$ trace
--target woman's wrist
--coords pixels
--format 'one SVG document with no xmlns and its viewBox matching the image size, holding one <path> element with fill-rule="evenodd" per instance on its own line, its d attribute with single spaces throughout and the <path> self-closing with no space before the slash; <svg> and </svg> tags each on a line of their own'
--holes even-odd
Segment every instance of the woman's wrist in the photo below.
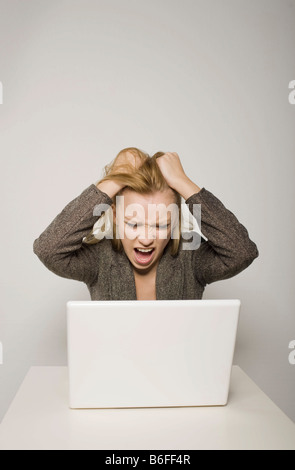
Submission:
<svg viewBox="0 0 295 470">
<path fill-rule="evenodd" d="M 198 193 L 201 189 L 199 186 L 194 183 L 187 177 L 180 179 L 176 184 L 174 188 L 186 201 L 191 195 Z"/>
</svg>

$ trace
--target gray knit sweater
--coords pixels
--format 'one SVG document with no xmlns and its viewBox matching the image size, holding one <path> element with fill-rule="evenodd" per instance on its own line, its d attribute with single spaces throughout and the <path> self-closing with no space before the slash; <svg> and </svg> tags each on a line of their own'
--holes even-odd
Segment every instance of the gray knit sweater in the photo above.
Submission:
<svg viewBox="0 0 295 470">
<path fill-rule="evenodd" d="M 33 243 L 33 251 L 48 269 L 59 276 L 84 282 L 87 286 L 92 300 L 136 300 L 136 288 L 132 265 L 124 251 L 116 252 L 112 247 L 111 240 L 106 238 L 96 244 L 90 245 L 82 243 L 83 237 L 89 233 L 100 216 L 93 216 L 94 206 L 102 203 L 111 205 L 113 201 L 108 195 L 97 188 L 95 184 L 91 184 L 82 193 L 69 203 L 65 207 Z M 206 285 L 235 276 L 248 267 L 259 254 L 256 244 L 249 237 L 247 230 L 217 197 L 203 187 L 199 192 L 192 195 L 185 202 L 193 215 L 193 204 L 201 204 L 201 232 L 208 240 L 203 240 L 196 250 L 180 250 L 176 256 L 171 255 L 167 245 L 159 262 L 156 275 L 156 300 L 189 299 L 201 299 Z"/>
</svg>

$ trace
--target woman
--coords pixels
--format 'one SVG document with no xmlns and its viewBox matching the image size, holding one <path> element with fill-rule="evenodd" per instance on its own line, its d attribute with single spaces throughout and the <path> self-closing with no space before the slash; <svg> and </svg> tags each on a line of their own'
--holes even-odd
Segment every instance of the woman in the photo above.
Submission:
<svg viewBox="0 0 295 470">
<path fill-rule="evenodd" d="M 121 151 L 111 163 L 104 168 L 104 176 L 97 184 L 92 184 L 62 210 L 40 236 L 34 241 L 33 250 L 46 267 L 59 276 L 84 282 L 87 286 L 92 300 L 146 300 L 201 299 L 206 285 L 216 281 L 233 277 L 248 267 L 259 254 L 256 244 L 249 237 L 247 230 L 216 196 L 209 191 L 196 185 L 185 173 L 177 153 L 157 153 L 151 157 L 137 148 L 129 147 Z M 193 215 L 194 204 L 201 206 L 201 232 L 207 239 L 194 248 L 183 249 L 184 238 L 181 233 L 181 196 Z M 105 230 L 109 220 L 111 225 L 111 232 Z M 94 212 L 98 208 L 104 208 L 103 212 Z M 160 210 L 149 210 L 156 207 Z M 134 211 L 135 205 L 139 210 Z"/>
</svg>

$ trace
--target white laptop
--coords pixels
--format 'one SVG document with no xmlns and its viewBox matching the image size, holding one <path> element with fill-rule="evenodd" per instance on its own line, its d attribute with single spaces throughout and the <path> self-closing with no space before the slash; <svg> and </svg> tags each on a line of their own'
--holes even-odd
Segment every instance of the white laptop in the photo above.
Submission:
<svg viewBox="0 0 295 470">
<path fill-rule="evenodd" d="M 69 383 L 69 408 L 108 408 L 197 406 L 226 405 L 227 402 L 241 300 L 231 299 L 229 300 L 191 300 L 83 301 L 67 301 L 67 336 Z"/>
</svg>

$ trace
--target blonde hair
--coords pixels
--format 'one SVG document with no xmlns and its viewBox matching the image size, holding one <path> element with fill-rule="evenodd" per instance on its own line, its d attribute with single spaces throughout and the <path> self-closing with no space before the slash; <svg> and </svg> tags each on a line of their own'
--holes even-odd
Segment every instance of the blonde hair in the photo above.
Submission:
<svg viewBox="0 0 295 470">
<path fill-rule="evenodd" d="M 181 195 L 168 185 L 156 161 L 160 156 L 164 155 L 164 152 L 156 152 L 153 156 L 149 156 L 146 152 L 134 147 L 129 147 L 120 151 L 111 163 L 107 164 L 103 170 L 103 178 L 98 181 L 96 185 L 107 180 L 111 180 L 125 185 L 112 199 L 114 205 L 116 208 L 116 196 L 120 196 L 124 189 L 128 188 L 140 194 L 150 194 L 156 191 L 163 191 L 169 189 L 173 191 L 175 198 L 175 203 L 177 204 L 179 217 L 177 231 L 178 238 L 171 238 L 168 243 L 171 256 L 176 256 L 179 248 L 181 229 Z M 116 226 L 113 222 L 113 236 L 111 240 L 114 251 L 122 251 L 123 247 L 121 239 L 116 237 Z M 98 243 L 101 239 L 95 237 L 93 228 L 89 234 L 83 239 L 83 243 L 90 244 Z M 135 158 L 135 165 L 125 161 L 124 164 L 120 164 L 120 157 L 125 153 L 132 154 Z M 101 228 L 105 227 L 106 222 L 103 222 Z"/>
</svg>

